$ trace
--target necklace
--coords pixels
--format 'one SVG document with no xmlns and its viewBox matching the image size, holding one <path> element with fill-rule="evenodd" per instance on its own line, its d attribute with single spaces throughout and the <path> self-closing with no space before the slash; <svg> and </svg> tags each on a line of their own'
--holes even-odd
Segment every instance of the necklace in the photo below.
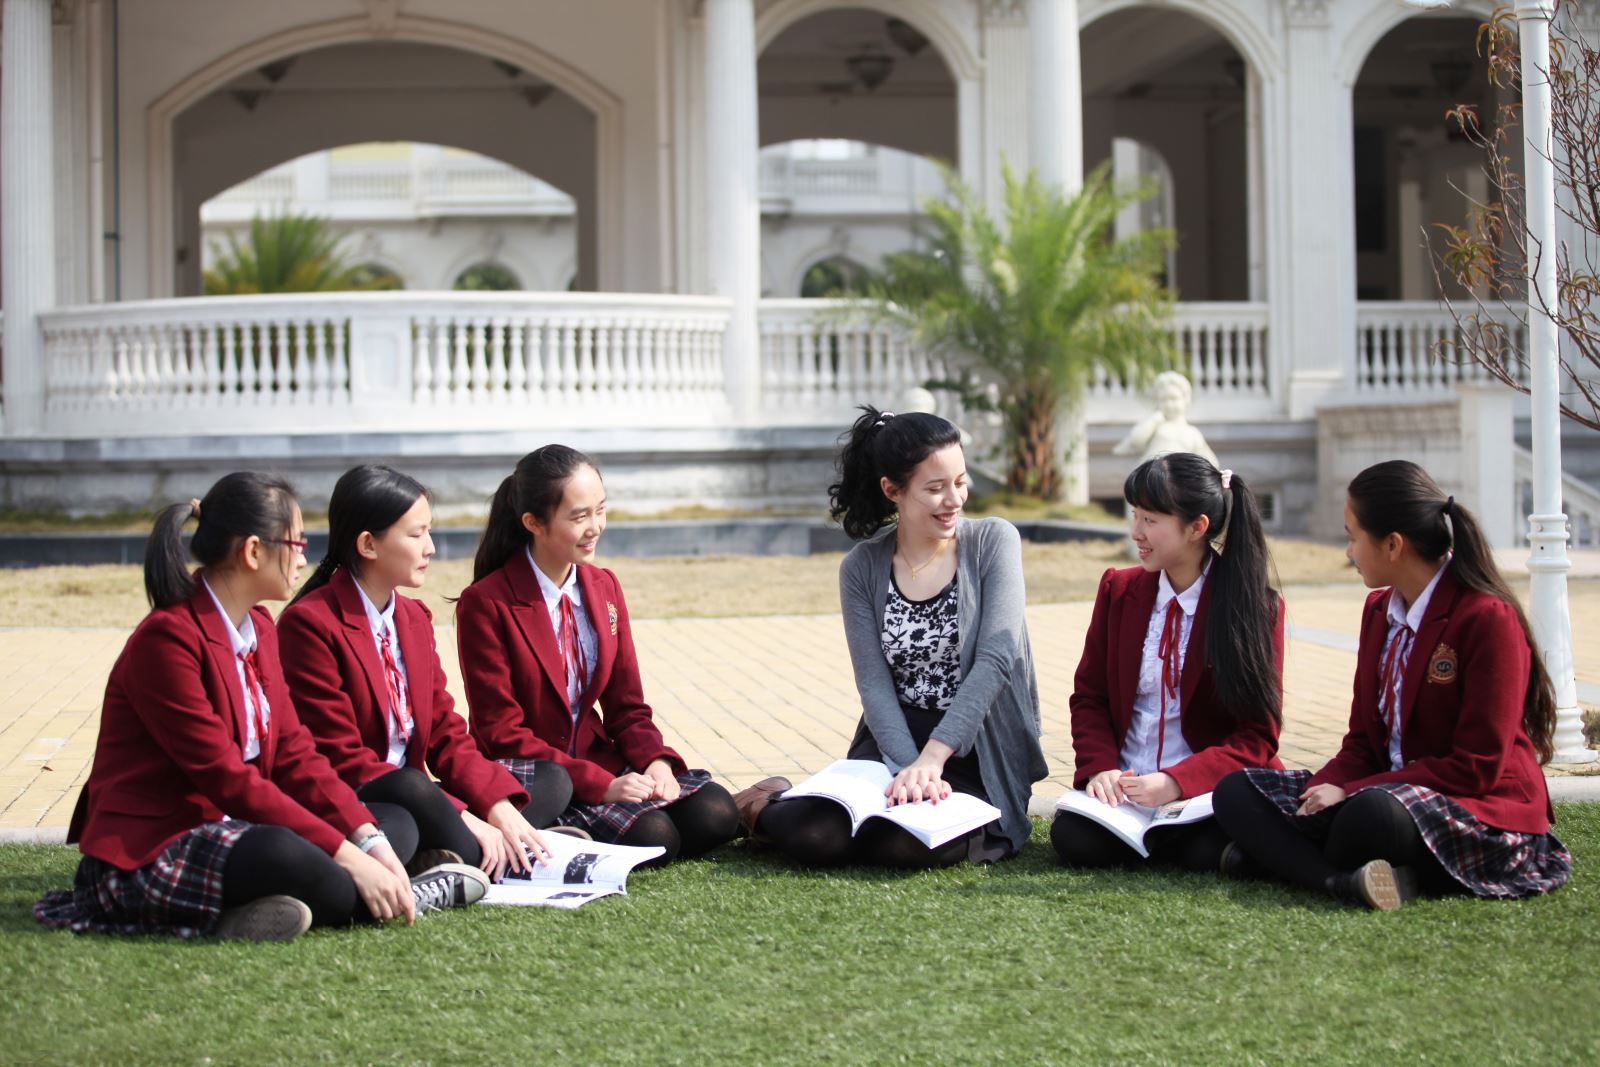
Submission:
<svg viewBox="0 0 1600 1067">
<path fill-rule="evenodd" d="M 913 564 L 902 548 L 901 553 L 902 560 L 906 563 L 909 570 L 911 579 L 915 579 L 942 555 L 945 547 L 949 542 L 945 540 L 940 540 L 933 554 L 920 565 Z"/>
</svg>

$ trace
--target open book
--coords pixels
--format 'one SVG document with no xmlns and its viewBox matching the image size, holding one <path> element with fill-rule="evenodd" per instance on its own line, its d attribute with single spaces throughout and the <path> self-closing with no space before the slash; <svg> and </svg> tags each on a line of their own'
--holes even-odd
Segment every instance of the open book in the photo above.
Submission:
<svg viewBox="0 0 1600 1067">
<path fill-rule="evenodd" d="M 1156 808 L 1145 807 L 1126 800 L 1114 808 L 1081 790 L 1070 790 L 1057 801 L 1056 811 L 1069 811 L 1093 820 L 1115 834 L 1143 857 L 1148 859 L 1149 851 L 1145 843 L 1146 835 L 1153 830 L 1196 822 L 1212 816 L 1212 793 L 1207 793 L 1191 798 L 1177 800 Z"/>
<path fill-rule="evenodd" d="M 811 796 L 832 800 L 844 807 L 851 818 L 853 835 L 869 818 L 881 818 L 904 828 L 930 849 L 1003 817 L 999 809 L 971 794 L 955 793 L 938 803 L 924 802 L 889 807 L 885 792 L 894 777 L 885 764 L 874 761 L 845 759 L 837 761 L 783 794 L 784 799 Z"/>
<path fill-rule="evenodd" d="M 542 834 L 552 858 L 548 864 L 536 864 L 531 873 L 509 875 L 490 887 L 480 903 L 494 905 L 543 906 L 571 909 L 598 898 L 615 894 L 624 894 L 627 877 L 635 866 L 663 854 L 665 850 L 659 846 L 637 847 L 586 841 L 562 834 Z"/>
</svg>

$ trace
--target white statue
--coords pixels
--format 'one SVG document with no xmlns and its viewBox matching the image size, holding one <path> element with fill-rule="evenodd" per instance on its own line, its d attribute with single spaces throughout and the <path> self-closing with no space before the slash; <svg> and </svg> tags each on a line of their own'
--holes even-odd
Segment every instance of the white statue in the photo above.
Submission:
<svg viewBox="0 0 1600 1067">
<path fill-rule="evenodd" d="M 1142 461 L 1168 452 L 1188 452 L 1200 455 L 1220 468 L 1220 463 L 1208 445 L 1201 431 L 1187 420 L 1186 414 L 1192 399 L 1191 384 L 1185 376 L 1175 371 L 1167 371 L 1155 376 L 1151 392 L 1158 409 L 1138 422 L 1112 451 L 1117 455 L 1139 454 Z"/>
</svg>

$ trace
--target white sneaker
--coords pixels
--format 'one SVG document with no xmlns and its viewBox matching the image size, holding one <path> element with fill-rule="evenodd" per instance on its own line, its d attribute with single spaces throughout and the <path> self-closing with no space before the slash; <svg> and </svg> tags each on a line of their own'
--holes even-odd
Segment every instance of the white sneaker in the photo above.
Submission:
<svg viewBox="0 0 1600 1067">
<path fill-rule="evenodd" d="M 219 939 L 259 942 L 285 942 L 294 940 L 308 929 L 312 920 L 311 910 L 303 901 L 286 895 L 269 895 L 240 906 L 226 909 L 222 913 L 214 932 Z"/>
<path fill-rule="evenodd" d="M 417 913 L 421 915 L 446 908 L 468 906 L 482 899 L 490 884 L 487 875 L 477 868 L 461 863 L 443 863 L 423 871 L 410 879 Z"/>
</svg>

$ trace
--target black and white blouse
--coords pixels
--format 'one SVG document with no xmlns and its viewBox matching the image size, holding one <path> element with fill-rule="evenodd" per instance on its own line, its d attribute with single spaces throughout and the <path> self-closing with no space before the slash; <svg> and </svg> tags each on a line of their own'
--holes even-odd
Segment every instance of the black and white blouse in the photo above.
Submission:
<svg viewBox="0 0 1600 1067">
<path fill-rule="evenodd" d="M 948 709 L 959 688 L 960 678 L 957 579 L 953 578 L 939 593 L 926 600 L 915 602 L 904 597 L 892 579 L 884 612 L 881 643 L 901 704 L 942 712 Z"/>
</svg>

